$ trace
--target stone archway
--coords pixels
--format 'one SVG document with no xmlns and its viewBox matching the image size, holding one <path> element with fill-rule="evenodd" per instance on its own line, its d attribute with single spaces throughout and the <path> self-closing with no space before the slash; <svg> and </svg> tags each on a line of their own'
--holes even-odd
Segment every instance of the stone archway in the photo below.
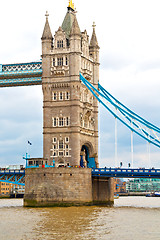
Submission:
<svg viewBox="0 0 160 240">
<path fill-rule="evenodd" d="M 95 158 L 91 155 L 93 155 L 93 148 L 92 144 L 87 142 L 88 143 L 83 144 L 81 148 L 80 161 L 80 166 L 82 167 L 86 167 L 91 168 L 96 167 Z"/>
<path fill-rule="evenodd" d="M 61 157 L 58 161 L 58 167 L 65 167 L 65 162 Z"/>
</svg>

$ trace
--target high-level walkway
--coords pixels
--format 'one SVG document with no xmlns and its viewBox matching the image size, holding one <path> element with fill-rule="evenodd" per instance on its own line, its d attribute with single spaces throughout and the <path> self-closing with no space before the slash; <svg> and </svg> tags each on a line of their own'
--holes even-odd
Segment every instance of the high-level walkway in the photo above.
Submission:
<svg viewBox="0 0 160 240">
<path fill-rule="evenodd" d="M 5 65 L 0 64 L 0 87 L 9 87 L 20 86 L 37 85 L 41 85 L 42 83 L 42 78 L 41 80 L 42 74 L 42 62 L 40 61 L 38 62 L 23 63 L 15 64 L 3 64 Z"/>
</svg>

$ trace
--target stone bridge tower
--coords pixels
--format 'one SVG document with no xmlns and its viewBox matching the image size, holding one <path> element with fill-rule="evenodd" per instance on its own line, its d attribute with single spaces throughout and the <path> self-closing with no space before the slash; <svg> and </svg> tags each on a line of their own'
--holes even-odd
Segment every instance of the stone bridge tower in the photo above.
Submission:
<svg viewBox="0 0 160 240">
<path fill-rule="evenodd" d="M 43 134 L 44 157 L 51 165 L 54 161 L 56 167 L 51 167 L 27 168 L 25 172 L 25 187 L 24 206 L 56 206 L 89 205 L 104 205 L 113 204 L 114 191 L 112 178 L 107 178 L 93 177 L 92 172 L 90 167 L 98 167 L 98 106 L 97 101 L 83 84 L 80 80 L 79 72 L 96 87 L 98 87 L 99 73 L 99 48 L 95 32 L 95 24 L 93 24 L 93 31 L 90 43 L 86 30 L 81 32 L 77 21 L 72 1 L 70 1 L 67 13 L 61 26 L 55 34 L 53 39 L 48 20 L 48 12 L 46 15 L 46 21 L 42 37 L 42 65 L 43 73 L 42 77 L 43 99 L 43 115 L 44 119 Z M 78 168 L 74 167 L 58 168 L 58 166 L 83 166 L 87 168 Z"/>
<path fill-rule="evenodd" d="M 48 13 L 46 13 L 46 21 L 42 37 L 42 65 L 43 73 L 42 78 L 43 100 L 43 156 L 51 165 L 54 160 L 55 162 L 55 166 L 68 166 L 79 166 L 94 167 L 98 166 L 98 105 L 97 101 L 85 86 L 80 82 L 79 73 L 80 73 L 96 87 L 98 87 L 99 75 L 99 48 L 95 31 L 95 24 L 93 24 L 93 32 L 90 42 L 86 30 L 81 33 L 72 1 L 70 1 L 67 12 L 62 24 L 56 32 L 53 39 L 48 20 Z"/>
</svg>

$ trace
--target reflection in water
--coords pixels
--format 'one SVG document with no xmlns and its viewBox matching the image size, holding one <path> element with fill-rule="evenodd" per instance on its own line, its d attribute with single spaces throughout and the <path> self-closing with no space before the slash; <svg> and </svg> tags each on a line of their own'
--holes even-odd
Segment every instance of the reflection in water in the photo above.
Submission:
<svg viewBox="0 0 160 240">
<path fill-rule="evenodd" d="M 85 239 L 92 240 L 96 239 L 99 240 L 135 240 L 133 239 L 140 240 L 146 239 L 155 240 L 160 240 L 160 232 L 159 228 L 160 222 L 160 198 L 130 197 L 123 197 L 125 198 L 120 198 L 115 201 L 115 207 L 110 208 L 102 207 L 80 207 L 58 208 L 23 208 L 21 200 L 14 199 L 10 200 L 0 200 L 0 211 L 1 215 L 0 228 L 0 240 L 42 240 L 46 239 L 50 240 L 54 239 L 59 240 L 87 240 Z"/>
</svg>

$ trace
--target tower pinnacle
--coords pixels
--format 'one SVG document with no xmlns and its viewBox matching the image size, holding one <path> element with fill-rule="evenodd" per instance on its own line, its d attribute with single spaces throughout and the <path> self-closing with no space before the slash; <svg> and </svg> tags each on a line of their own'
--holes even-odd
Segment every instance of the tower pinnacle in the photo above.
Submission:
<svg viewBox="0 0 160 240">
<path fill-rule="evenodd" d="M 95 28 L 96 26 L 94 21 L 92 27 L 93 27 L 93 31 L 90 43 L 90 47 L 98 47 L 99 48 L 97 39 L 95 31 Z"/>
<path fill-rule="evenodd" d="M 70 10 L 74 11 L 74 3 L 72 3 L 72 0 L 69 0 L 69 1 L 68 9 L 72 9 Z"/>
<path fill-rule="evenodd" d="M 47 10 L 45 15 L 46 17 L 46 21 L 42 36 L 42 40 L 47 39 L 53 39 L 49 24 L 48 19 L 48 17 L 49 15 Z"/>
<path fill-rule="evenodd" d="M 94 21 L 92 26 L 95 31 L 96 24 L 95 26 L 95 22 Z"/>
<path fill-rule="evenodd" d="M 48 20 L 49 14 L 47 10 L 45 15 L 47 20 Z"/>
</svg>

